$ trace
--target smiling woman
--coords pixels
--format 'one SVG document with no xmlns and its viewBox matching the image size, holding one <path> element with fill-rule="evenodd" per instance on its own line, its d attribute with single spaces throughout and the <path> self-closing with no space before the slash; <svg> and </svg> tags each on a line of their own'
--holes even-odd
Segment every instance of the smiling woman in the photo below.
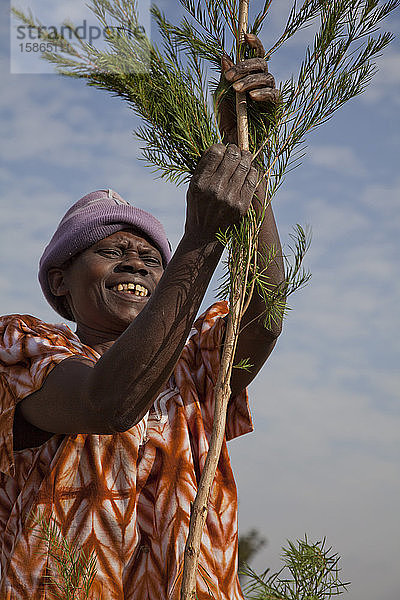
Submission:
<svg viewBox="0 0 400 600">
<path fill-rule="evenodd" d="M 49 286 L 53 295 L 66 301 L 76 323 L 78 337 L 86 344 L 97 349 L 97 340 L 93 338 L 93 331 L 104 331 L 109 329 L 119 336 L 137 316 L 147 302 L 163 274 L 163 259 L 159 250 L 143 237 L 126 230 L 112 234 L 84 251 L 66 268 L 53 268 L 48 271 Z"/>
<path fill-rule="evenodd" d="M 131 206 L 114 191 L 110 189 L 93 192 L 83 197 L 70 208 L 61 221 L 51 241 L 44 252 L 40 262 L 39 279 L 45 296 L 54 309 L 69 320 L 76 321 L 68 303 L 65 303 L 65 293 L 59 290 L 51 290 L 52 285 L 57 286 L 62 273 L 80 258 L 80 253 L 99 243 L 104 246 L 104 251 L 100 253 L 97 248 L 90 249 L 89 255 L 99 253 L 107 256 L 107 241 L 104 245 L 103 239 L 117 232 L 118 236 L 110 240 L 111 248 L 108 255 L 118 258 L 123 252 L 128 241 L 120 231 L 128 228 L 132 233 L 140 233 L 144 251 L 155 253 L 159 265 L 165 267 L 171 256 L 170 245 L 166 237 L 163 226 L 153 216 L 138 208 Z"/>
<path fill-rule="evenodd" d="M 178 598 L 191 507 L 208 450 L 214 410 L 214 389 L 218 374 L 228 311 L 226 302 L 216 303 L 195 321 L 200 304 L 224 249 L 215 234 L 239 222 L 252 204 L 256 211 L 259 203 L 254 194 L 265 191 L 252 164 L 252 155 L 233 144 L 214 144 L 202 155 L 188 188 L 185 232 L 173 256 L 162 225 L 150 213 L 130 205 L 112 190 L 98 190 L 78 200 L 63 217 L 40 260 L 39 280 L 46 299 L 62 317 L 76 322 L 75 333 L 65 325 L 51 325 L 29 315 L 10 315 L 0 318 L 0 516 L 1 568 L 0 597 L 12 600 L 41 600 L 51 594 L 48 572 L 57 567 L 43 550 L 30 516 L 53 518 L 69 541 L 97 557 L 97 573 L 89 597 L 111 600 L 154 600 Z M 210 506 L 202 542 L 197 580 L 197 598 L 204 600 L 212 594 L 224 600 L 243 599 L 237 575 L 237 506 L 236 489 L 225 442 L 253 430 L 245 390 L 270 354 L 281 329 L 277 322 L 271 331 L 264 328 L 265 301 L 255 293 L 246 312 L 235 356 L 236 363 L 246 358 L 253 366 L 251 371 L 235 370 L 230 383 L 231 394 L 223 447 L 210 498 Z M 271 247 L 281 248 L 272 210 L 269 205 L 259 235 L 260 256 L 264 261 Z M 273 287 L 285 279 L 280 255 L 269 265 L 266 275 Z"/>
</svg>

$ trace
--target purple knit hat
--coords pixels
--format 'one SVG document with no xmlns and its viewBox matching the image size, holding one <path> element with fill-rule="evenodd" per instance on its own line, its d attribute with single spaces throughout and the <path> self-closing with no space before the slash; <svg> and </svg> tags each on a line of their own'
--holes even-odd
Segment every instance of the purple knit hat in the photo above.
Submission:
<svg viewBox="0 0 400 600">
<path fill-rule="evenodd" d="M 48 281 L 48 272 L 51 268 L 60 267 L 69 259 L 101 240 L 123 229 L 131 227 L 146 235 L 149 239 L 158 249 L 162 256 L 164 268 L 171 258 L 171 248 L 162 224 L 151 214 L 139 208 L 132 206 L 114 191 L 110 189 L 96 191 L 86 195 L 76 202 L 67 212 L 59 224 L 51 240 L 45 249 L 39 263 L 39 281 L 43 292 L 48 302 L 62 317 L 73 320 L 71 312 L 64 298 L 54 296 L 50 289 Z"/>
</svg>

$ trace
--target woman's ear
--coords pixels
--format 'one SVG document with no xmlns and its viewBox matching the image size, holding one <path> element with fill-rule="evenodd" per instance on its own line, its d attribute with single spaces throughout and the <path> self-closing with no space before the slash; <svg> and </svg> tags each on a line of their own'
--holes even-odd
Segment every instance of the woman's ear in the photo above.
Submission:
<svg viewBox="0 0 400 600">
<path fill-rule="evenodd" d="M 51 291 L 54 296 L 65 296 L 68 291 L 65 281 L 64 270 L 60 268 L 50 268 L 47 275 L 48 279 L 48 283 Z"/>
</svg>

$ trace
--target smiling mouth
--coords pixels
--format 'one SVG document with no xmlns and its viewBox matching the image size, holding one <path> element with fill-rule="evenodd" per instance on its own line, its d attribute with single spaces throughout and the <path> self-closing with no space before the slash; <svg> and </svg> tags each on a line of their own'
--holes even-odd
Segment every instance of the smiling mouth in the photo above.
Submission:
<svg viewBox="0 0 400 600">
<path fill-rule="evenodd" d="M 128 283 L 120 283 L 108 288 L 112 291 L 123 297 L 133 297 L 148 298 L 150 295 L 150 291 L 144 286 L 140 284 L 135 284 L 130 282 Z"/>
</svg>

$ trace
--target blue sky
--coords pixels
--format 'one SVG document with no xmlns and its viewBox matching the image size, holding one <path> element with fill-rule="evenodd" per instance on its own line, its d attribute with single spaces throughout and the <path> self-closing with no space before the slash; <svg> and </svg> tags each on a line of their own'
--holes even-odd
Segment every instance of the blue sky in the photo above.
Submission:
<svg viewBox="0 0 400 600">
<path fill-rule="evenodd" d="M 269 542 L 254 562 L 255 569 L 278 568 L 280 549 L 287 539 L 301 538 L 305 532 L 314 540 L 325 536 L 343 558 L 343 578 L 352 581 L 348 600 L 394 600 L 400 593 L 398 558 L 400 549 L 399 502 L 400 492 L 399 457 L 400 427 L 399 323 L 400 287 L 399 278 L 400 178 L 399 171 L 400 47 L 397 39 L 379 60 L 379 71 L 366 93 L 348 104 L 328 123 L 308 139 L 307 155 L 299 169 L 290 174 L 275 201 L 274 207 L 283 244 L 296 223 L 312 225 L 313 240 L 306 264 L 314 275 L 308 287 L 291 298 L 291 308 L 275 352 L 249 390 L 256 432 L 229 444 L 239 492 L 241 531 L 256 526 Z M 131 132 L 139 123 L 121 100 L 77 82 L 49 74 L 10 74 L 8 2 L 1 3 L 1 74 L 0 121 L 2 133 L 0 173 L 1 205 L 0 236 L 0 313 L 29 313 L 51 322 L 60 320 L 42 298 L 37 279 L 38 258 L 64 212 L 77 199 L 91 190 L 112 187 L 133 204 L 155 213 L 164 224 L 175 248 L 184 225 L 185 189 L 157 180 L 138 158 L 141 152 Z M 71 16 L 76 23 L 84 16 L 82 0 L 63 2 L 59 0 L 22 0 L 15 5 L 39 7 L 43 22 Z M 303 55 L 307 32 L 303 32 L 284 54 L 276 55 L 269 66 L 278 81 L 297 69 Z M 271 40 L 282 24 L 289 3 L 276 0 L 262 39 Z M 400 16 L 398 11 L 387 21 L 387 28 L 396 33 L 399 29 Z M 160 3 L 170 17 L 176 15 L 176 6 L 169 0 Z M 214 281 L 203 306 L 213 301 Z"/>
</svg>

